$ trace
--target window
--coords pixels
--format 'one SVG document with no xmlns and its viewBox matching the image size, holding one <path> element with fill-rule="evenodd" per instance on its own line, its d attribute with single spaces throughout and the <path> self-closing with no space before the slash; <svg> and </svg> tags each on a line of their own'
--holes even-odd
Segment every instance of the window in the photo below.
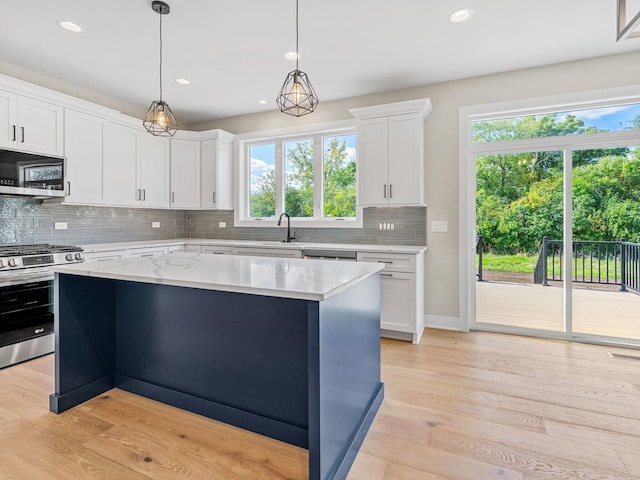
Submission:
<svg viewBox="0 0 640 480">
<path fill-rule="evenodd" d="M 240 167 L 241 183 L 246 187 L 241 190 L 236 211 L 236 226 L 256 226 L 250 222 L 263 221 L 275 221 L 283 211 L 307 226 L 336 227 L 361 226 L 361 220 L 356 203 L 356 160 L 357 156 L 355 127 L 301 133 L 297 135 L 284 135 L 267 138 L 239 140 Z"/>
<path fill-rule="evenodd" d="M 472 143 L 478 143 L 497 142 L 521 139 L 575 135 L 582 135 L 603 132 L 640 129 L 640 104 L 627 104 L 588 108 L 522 116 L 516 116 L 482 120 L 472 121 Z"/>
</svg>

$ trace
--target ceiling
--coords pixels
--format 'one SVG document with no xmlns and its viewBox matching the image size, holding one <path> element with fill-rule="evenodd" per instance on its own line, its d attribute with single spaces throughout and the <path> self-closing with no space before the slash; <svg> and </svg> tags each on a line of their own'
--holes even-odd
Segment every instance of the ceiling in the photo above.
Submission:
<svg viewBox="0 0 640 480">
<path fill-rule="evenodd" d="M 616 42 L 616 0 L 300 0 L 300 69 L 307 73 L 322 103 L 331 100 L 580 59 L 640 50 L 640 37 Z M 163 96 L 183 125 L 232 116 L 276 109 L 274 100 L 288 72 L 295 68 L 295 61 L 285 59 L 283 53 L 295 50 L 295 0 L 167 0 L 172 12 L 163 18 L 164 62 Z M 151 0 L 30 0 L 4 2 L 0 19 L 0 60 L 123 101 L 143 111 L 159 96 L 159 16 L 151 10 Z M 458 7 L 471 7 L 475 14 L 467 22 L 455 24 L 449 21 L 450 14 Z M 83 32 L 75 34 L 64 31 L 55 22 L 66 19 L 83 26 Z M 182 76 L 192 83 L 183 87 L 174 81 Z M 257 104 L 259 100 L 268 100 L 266 105 Z"/>
</svg>

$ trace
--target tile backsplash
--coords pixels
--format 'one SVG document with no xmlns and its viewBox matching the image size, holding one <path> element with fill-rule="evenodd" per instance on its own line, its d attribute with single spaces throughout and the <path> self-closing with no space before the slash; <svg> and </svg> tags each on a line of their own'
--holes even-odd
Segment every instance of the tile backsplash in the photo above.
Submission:
<svg viewBox="0 0 640 480">
<path fill-rule="evenodd" d="M 291 229 L 297 241 L 341 243 L 415 245 L 426 245 L 426 207 L 421 207 L 372 207 L 364 209 L 363 228 L 299 228 L 294 218 L 291 222 Z M 284 239 L 286 235 L 286 226 L 278 227 L 233 227 L 234 214 L 233 210 L 214 210 L 210 211 L 186 211 L 189 238 L 257 240 L 267 241 Z M 393 230 L 380 230 L 380 223 L 393 223 Z M 219 222 L 227 223 L 225 228 L 218 228 Z"/>
<path fill-rule="evenodd" d="M 178 210 L 63 205 L 58 202 L 48 203 L 26 198 L 0 198 L 0 244 L 56 243 L 82 245 L 95 243 L 174 239 L 181 238 L 262 240 L 283 240 L 287 227 L 233 227 L 233 210 L 188 211 Z M 296 241 L 410 245 L 426 245 L 426 207 L 404 207 L 382 208 L 364 208 L 363 228 L 299 228 L 294 219 L 291 223 L 291 230 L 296 233 Z M 393 223 L 393 229 L 380 230 L 380 223 Z M 66 223 L 67 229 L 54 229 L 55 223 Z M 152 228 L 152 222 L 159 222 L 160 228 Z M 226 228 L 219 228 L 219 222 L 226 222 Z"/>
<path fill-rule="evenodd" d="M 188 237 L 185 211 L 173 210 L 64 205 L 54 202 L 48 203 L 30 199 L 14 198 L 0 198 L 0 244 L 57 243 L 78 245 L 108 242 L 119 242 L 145 240 L 162 240 Z M 67 228 L 58 230 L 54 229 L 55 222 L 67 224 Z M 152 228 L 152 222 L 160 222 L 160 228 Z"/>
</svg>

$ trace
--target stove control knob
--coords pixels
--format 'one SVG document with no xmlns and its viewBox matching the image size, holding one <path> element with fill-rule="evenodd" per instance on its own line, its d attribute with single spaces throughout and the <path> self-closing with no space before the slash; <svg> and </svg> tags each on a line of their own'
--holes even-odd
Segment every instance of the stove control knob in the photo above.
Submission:
<svg viewBox="0 0 640 480">
<path fill-rule="evenodd" d="M 65 260 L 68 261 L 73 261 L 74 257 L 75 256 L 71 253 L 67 253 L 65 256 Z"/>
<path fill-rule="evenodd" d="M 4 259 L 0 259 L 0 268 L 5 268 L 6 266 Z"/>
<path fill-rule="evenodd" d="M 79 261 L 80 261 L 84 260 L 84 256 L 83 253 L 79 252 L 75 254 L 75 259 Z"/>
<path fill-rule="evenodd" d="M 8 265 L 11 267 L 16 267 L 18 264 L 17 260 L 15 258 L 11 258 L 10 260 L 9 258 Z"/>
</svg>

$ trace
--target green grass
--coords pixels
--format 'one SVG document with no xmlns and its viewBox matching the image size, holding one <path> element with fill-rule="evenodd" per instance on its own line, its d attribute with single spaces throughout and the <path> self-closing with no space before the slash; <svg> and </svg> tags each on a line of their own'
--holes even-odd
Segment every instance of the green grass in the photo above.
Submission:
<svg viewBox="0 0 640 480">
<path fill-rule="evenodd" d="M 483 270 L 494 271 L 519 272 L 524 273 L 532 273 L 534 272 L 537 260 L 537 256 L 531 256 L 522 254 L 516 255 L 500 255 L 489 253 L 483 253 Z M 476 268 L 478 265 L 478 256 L 476 256 Z"/>
<path fill-rule="evenodd" d="M 514 255 L 501 255 L 489 253 L 483 253 L 483 271 L 490 271 L 514 272 L 525 273 L 533 273 L 538 259 L 538 255 L 526 255 L 522 254 Z M 618 262 L 617 266 L 611 259 L 607 265 L 606 260 L 601 260 L 593 259 L 592 265 L 589 259 L 585 257 L 585 263 L 583 268 L 582 260 L 578 258 L 577 267 L 577 273 L 579 280 L 583 275 L 588 278 L 593 270 L 594 281 L 598 276 L 598 268 L 600 268 L 600 275 L 603 280 L 606 277 L 607 267 L 609 272 L 609 281 L 616 279 L 620 280 L 620 266 Z M 560 261 L 557 256 L 555 259 L 555 269 L 556 273 L 560 271 Z M 548 273 L 550 278 L 552 271 L 552 259 L 548 258 Z M 476 255 L 476 269 L 478 266 L 478 255 Z"/>
</svg>

